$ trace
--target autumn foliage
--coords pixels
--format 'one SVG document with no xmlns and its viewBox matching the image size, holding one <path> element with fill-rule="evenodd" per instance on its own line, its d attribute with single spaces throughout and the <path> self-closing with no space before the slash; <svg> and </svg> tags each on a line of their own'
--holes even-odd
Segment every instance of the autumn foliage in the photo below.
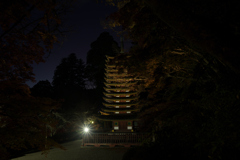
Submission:
<svg viewBox="0 0 240 160">
<path fill-rule="evenodd" d="M 133 45 L 128 54 L 130 58 L 124 61 L 130 72 L 138 79 L 141 80 L 140 106 L 142 110 L 139 118 L 143 120 L 143 130 L 153 133 L 156 142 L 152 143 L 152 138 L 146 145 L 148 151 L 151 147 L 155 152 L 139 152 L 139 155 L 135 154 L 135 159 L 151 156 L 150 153 L 162 159 L 206 159 L 232 159 L 237 160 L 239 157 L 239 125 L 240 120 L 238 116 L 240 114 L 239 87 L 239 53 L 238 55 L 239 45 L 235 42 L 239 41 L 239 33 L 235 30 L 240 27 L 238 21 L 239 3 L 231 1 L 197 1 L 137 0 L 130 0 L 114 1 L 108 0 L 112 3 L 119 6 L 119 10 L 115 13 L 109 16 L 110 20 L 109 26 L 113 27 L 121 25 L 126 34 L 125 37 L 133 40 Z M 124 5 L 119 4 L 124 1 Z M 127 156 L 126 159 L 132 159 Z"/>
<path fill-rule="evenodd" d="M 71 3 L 66 3 L 66 1 L 38 0 L 34 1 L 28 0 L 13 0 L 9 1 L 0 1 L 0 8 L 1 12 L 0 17 L 0 155 L 1 159 L 9 159 L 8 152 L 14 150 L 20 150 L 26 148 L 31 148 L 48 149 L 51 145 L 55 144 L 48 136 L 53 132 L 57 125 L 59 117 L 54 113 L 59 107 L 59 103 L 50 99 L 44 98 L 36 98 L 31 96 L 29 88 L 25 83 L 27 81 L 34 81 L 33 69 L 31 65 L 34 63 L 44 62 L 43 57 L 47 51 L 49 54 L 55 42 L 57 42 L 57 36 L 63 32 L 60 29 L 62 15 L 65 14 L 66 10 Z"/>
</svg>

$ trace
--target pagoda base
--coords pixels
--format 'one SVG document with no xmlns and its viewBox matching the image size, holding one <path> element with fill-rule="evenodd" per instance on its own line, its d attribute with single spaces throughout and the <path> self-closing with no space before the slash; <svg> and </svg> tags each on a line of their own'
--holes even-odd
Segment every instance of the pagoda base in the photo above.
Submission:
<svg viewBox="0 0 240 160">
<path fill-rule="evenodd" d="M 83 146 L 86 146 L 91 145 L 97 147 L 109 145 L 107 146 L 111 147 L 120 146 L 129 147 L 133 145 L 140 145 L 142 141 L 149 137 L 149 134 L 143 133 L 122 133 L 118 132 L 120 133 L 93 133 L 90 135 L 85 135 L 83 138 Z"/>
</svg>

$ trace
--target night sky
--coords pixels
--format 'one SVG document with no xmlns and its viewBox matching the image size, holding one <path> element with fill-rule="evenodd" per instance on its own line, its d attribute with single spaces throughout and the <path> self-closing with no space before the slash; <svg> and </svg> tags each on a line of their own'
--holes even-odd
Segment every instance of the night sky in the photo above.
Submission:
<svg viewBox="0 0 240 160">
<path fill-rule="evenodd" d="M 70 30 L 63 39 L 63 44 L 56 44 L 50 54 L 46 54 L 44 57 L 46 61 L 45 63 L 33 64 L 34 71 L 36 81 L 35 83 L 31 82 L 26 83 L 31 87 L 41 80 L 48 80 L 52 83 L 52 77 L 53 77 L 56 66 L 60 64 L 62 58 L 67 57 L 70 53 L 74 53 L 86 63 L 86 57 L 87 53 L 90 49 L 90 44 L 97 39 L 97 38 L 102 32 L 106 31 L 110 33 L 119 44 L 120 39 L 114 31 L 110 29 L 104 29 L 103 21 L 106 21 L 106 17 L 118 9 L 116 7 L 107 5 L 103 3 L 97 3 L 96 0 L 79 0 L 75 3 L 74 7 L 70 13 L 68 13 L 63 21 L 64 26 L 67 26 L 65 30 Z"/>
</svg>

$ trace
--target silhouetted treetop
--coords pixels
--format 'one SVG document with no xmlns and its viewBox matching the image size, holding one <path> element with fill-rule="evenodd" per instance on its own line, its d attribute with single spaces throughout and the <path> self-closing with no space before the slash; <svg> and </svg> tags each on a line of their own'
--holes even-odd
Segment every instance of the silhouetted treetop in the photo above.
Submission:
<svg viewBox="0 0 240 160">
<path fill-rule="evenodd" d="M 8 1 L 0 1 L 0 86 L 0 155 L 1 159 L 9 159 L 8 154 L 9 149 L 20 150 L 30 147 L 45 150 L 56 144 L 51 138 L 45 138 L 48 136 L 57 128 L 58 121 L 60 116 L 56 116 L 55 111 L 60 107 L 60 103 L 49 98 L 33 97 L 30 93 L 29 87 L 24 83 L 27 81 L 34 81 L 34 77 L 32 65 L 34 63 L 44 62 L 44 54 L 52 49 L 54 43 L 58 42 L 57 37 L 62 34 L 61 29 L 61 25 L 62 15 L 65 14 L 72 1 L 58 0 L 36 0 L 32 1 L 26 0 L 12 0 Z"/>
<path fill-rule="evenodd" d="M 84 62 L 80 59 L 77 58 L 75 53 L 71 53 L 67 58 L 63 58 L 61 62 L 56 68 L 55 73 L 54 71 L 53 81 L 52 83 L 55 93 L 59 95 L 57 96 L 64 97 L 64 95 L 67 95 L 72 92 L 78 92 L 84 90 L 85 90 L 85 66 Z"/>
<path fill-rule="evenodd" d="M 102 87 L 104 72 L 106 55 L 113 56 L 117 55 L 120 51 L 118 44 L 108 32 L 104 32 L 100 34 L 96 41 L 92 42 L 91 45 L 91 49 L 88 51 L 87 56 L 87 71 L 88 79 L 93 82 L 95 86 L 100 88 Z"/>
<path fill-rule="evenodd" d="M 49 53 L 53 46 L 53 44 L 57 42 L 57 37 L 62 34 L 61 26 L 61 22 L 62 16 L 70 5 L 72 1 L 67 1 L 69 2 L 58 0 L 54 1 L 50 0 L 43 1 L 39 0 L 33 1 L 24 1 L 13 0 L 11 1 L 1 1 L 0 4 L 1 11 L 0 18 L 0 53 L 1 51 L 0 60 L 0 80 L 11 79 L 19 79 L 24 82 L 28 80 L 34 80 L 34 76 L 31 64 L 35 62 L 36 63 L 44 62 L 43 56 L 46 50 Z"/>
<path fill-rule="evenodd" d="M 48 80 L 43 80 L 41 81 L 40 81 L 31 88 L 31 95 L 35 97 L 43 97 L 52 98 L 53 96 L 53 88 L 51 84 Z"/>
</svg>

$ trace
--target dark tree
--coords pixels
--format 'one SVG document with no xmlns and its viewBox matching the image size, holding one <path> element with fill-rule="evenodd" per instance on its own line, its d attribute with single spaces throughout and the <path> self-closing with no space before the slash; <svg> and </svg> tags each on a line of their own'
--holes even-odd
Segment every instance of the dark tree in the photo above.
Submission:
<svg viewBox="0 0 240 160">
<path fill-rule="evenodd" d="M 63 58 L 60 64 L 57 66 L 55 71 L 54 74 L 52 85 L 53 85 L 54 91 L 57 97 L 60 98 L 68 97 L 68 96 L 78 92 L 83 92 L 81 91 L 85 90 L 85 67 L 84 63 L 81 59 L 77 59 L 76 55 L 73 53 L 66 58 Z"/>
<path fill-rule="evenodd" d="M 85 66 L 82 60 L 77 58 L 75 54 L 76 53 L 71 53 L 67 58 L 63 58 L 61 62 L 56 68 L 56 69 L 54 73 L 53 82 L 52 82 L 54 93 L 54 97 L 57 99 L 64 99 L 64 102 L 62 108 L 66 114 L 66 111 L 71 112 L 71 113 L 77 111 L 75 110 L 80 110 L 79 107 L 82 108 L 86 106 L 79 105 L 85 99 L 84 95 L 86 91 L 85 86 Z"/>
<path fill-rule="evenodd" d="M 113 56 L 117 55 L 120 51 L 120 49 L 116 41 L 115 42 L 113 38 L 108 32 L 104 32 L 100 34 L 96 41 L 95 41 L 91 43 L 91 49 L 88 51 L 87 56 L 87 68 L 86 73 L 88 77 L 88 80 L 92 82 L 97 89 L 97 90 L 101 90 L 103 86 L 103 82 L 104 74 L 105 63 L 106 55 Z"/>
<path fill-rule="evenodd" d="M 39 0 L 33 1 L 27 1 L 25 0 L 21 1 L 15 0 L 10 1 L 0 1 L 0 8 L 1 12 L 0 17 L 0 53 L 1 51 L 0 60 L 0 80 L 11 79 L 18 79 L 25 83 L 28 80 L 34 80 L 34 78 L 31 65 L 33 62 L 37 63 L 44 62 L 43 55 L 45 54 L 45 50 L 49 52 L 57 41 L 58 36 L 62 34 L 61 25 L 61 20 L 71 2 L 61 1 L 55 1 L 49 0 L 43 1 Z"/>
<path fill-rule="evenodd" d="M 61 34 L 61 16 L 66 10 L 71 3 L 64 1 L 57 1 L 48 0 L 44 1 L 38 0 L 34 1 L 20 0 L 22 1 L 13 0 L 9 1 L 0 1 L 0 8 L 1 12 L 0 17 L 0 155 L 1 159 L 9 159 L 8 154 L 9 149 L 15 150 L 19 150 L 31 147 L 43 150 L 49 149 L 52 144 L 53 144 L 50 138 L 45 139 L 49 134 L 49 128 L 53 129 L 56 128 L 57 121 L 55 115 L 55 110 L 59 108 L 60 103 L 47 98 L 36 98 L 30 95 L 29 87 L 24 83 L 29 80 L 34 81 L 34 77 L 32 65 L 34 63 L 44 62 L 43 56 L 47 50 L 49 52 L 57 41 L 58 34 Z"/>
<path fill-rule="evenodd" d="M 44 80 L 40 81 L 30 89 L 31 91 L 31 95 L 35 97 L 45 97 L 52 98 L 53 96 L 53 88 L 50 82 L 48 80 L 42 81 Z"/>
<path fill-rule="evenodd" d="M 184 159 L 228 159 L 235 160 L 239 159 L 239 137 L 236 136 L 240 130 L 238 123 L 240 122 L 239 113 L 240 115 L 239 87 L 239 45 L 235 42 L 239 42 L 239 32 L 237 31 L 239 27 L 239 2 L 235 1 L 223 1 L 219 2 L 212 0 L 181 1 L 173 0 L 126 0 L 118 1 L 108 0 L 112 2 L 127 2 L 121 4 L 118 12 L 109 17 L 113 18 L 112 26 L 121 25 L 128 32 L 127 36 L 133 40 L 136 45 L 129 51 L 129 59 L 126 63 L 130 72 L 140 79 L 144 80 L 142 86 L 143 95 L 139 104 L 142 110 L 140 117 L 146 125 L 144 125 L 145 129 L 155 134 L 155 143 L 150 150 L 159 150 L 158 156 L 164 159 L 175 159 L 181 157 Z"/>
<path fill-rule="evenodd" d="M 113 4 L 117 2 L 120 9 L 115 15 L 113 26 L 119 25 L 123 25 L 124 29 L 131 29 L 130 33 L 135 35 L 138 34 L 138 41 L 149 43 L 148 41 L 143 41 L 143 37 L 147 36 L 146 34 L 150 32 L 148 35 L 150 41 L 152 36 L 152 31 L 156 30 L 159 23 L 163 23 L 170 28 L 186 41 L 192 47 L 211 55 L 230 67 L 233 70 L 238 73 L 240 72 L 240 66 L 237 60 L 240 56 L 238 52 L 240 48 L 237 42 L 239 41 L 239 30 L 240 24 L 238 20 L 240 13 L 240 2 L 233 0 L 222 0 L 221 2 L 217 2 L 214 0 L 200 0 L 190 1 L 186 0 L 182 1 L 172 0 L 141 0 L 137 1 L 133 0 L 130 1 L 126 0 L 115 1 L 111 0 L 106 0 Z M 155 19 L 152 23 L 138 23 L 141 22 L 148 21 Z M 146 11 L 151 13 L 152 17 L 147 17 Z M 136 5 L 141 8 L 141 9 L 136 8 Z M 143 24 L 142 28 L 138 24 Z M 142 35 L 139 31 L 142 30 Z M 128 8 L 128 10 L 124 9 Z"/>
<path fill-rule="evenodd" d="M 103 84 L 104 80 L 105 65 L 106 55 L 113 56 L 117 55 L 120 51 L 120 49 L 116 41 L 115 42 L 113 38 L 108 32 L 104 32 L 99 35 L 99 36 L 96 41 L 92 42 L 91 45 L 91 49 L 88 51 L 87 56 L 87 63 L 86 72 L 87 78 L 89 82 L 88 83 L 92 85 L 89 87 L 95 90 L 91 96 L 94 100 L 94 104 L 92 104 L 95 109 L 93 110 L 98 110 L 101 105 L 102 99 Z"/>
<path fill-rule="evenodd" d="M 60 112 L 67 121 L 68 122 L 64 129 L 62 134 L 58 135 L 62 138 L 59 139 L 64 139 L 76 137 L 79 135 L 79 126 L 84 120 L 87 110 L 88 112 L 91 108 L 92 101 L 90 101 L 91 94 L 90 96 L 85 87 L 86 82 L 85 73 L 85 65 L 82 59 L 77 58 L 75 53 L 71 53 L 67 58 L 63 58 L 60 64 L 56 68 L 54 74 L 52 85 L 53 85 L 54 95 L 55 98 L 58 99 L 60 98 L 64 100 L 62 104 L 62 107 Z"/>
</svg>

